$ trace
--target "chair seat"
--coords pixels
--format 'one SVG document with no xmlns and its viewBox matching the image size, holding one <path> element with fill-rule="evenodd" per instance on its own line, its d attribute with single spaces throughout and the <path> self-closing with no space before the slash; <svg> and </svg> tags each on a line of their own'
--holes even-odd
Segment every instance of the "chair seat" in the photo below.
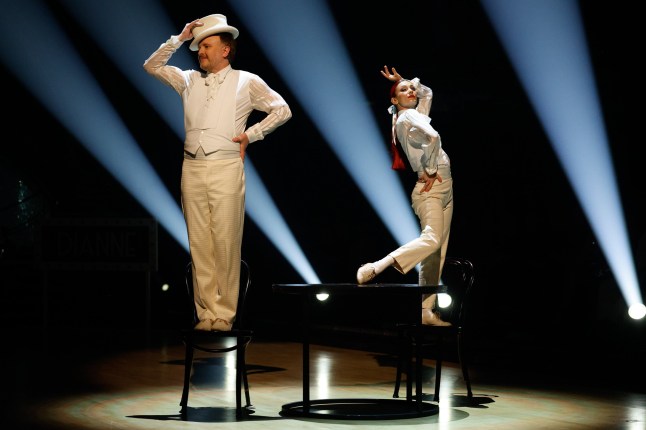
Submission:
<svg viewBox="0 0 646 430">
<path fill-rule="evenodd" d="M 236 350 L 242 343 L 248 344 L 252 339 L 254 332 L 250 329 L 233 329 L 230 331 L 207 331 L 191 329 L 184 329 L 180 331 L 183 341 L 192 344 L 194 348 L 205 352 L 220 353 L 228 352 Z"/>
</svg>

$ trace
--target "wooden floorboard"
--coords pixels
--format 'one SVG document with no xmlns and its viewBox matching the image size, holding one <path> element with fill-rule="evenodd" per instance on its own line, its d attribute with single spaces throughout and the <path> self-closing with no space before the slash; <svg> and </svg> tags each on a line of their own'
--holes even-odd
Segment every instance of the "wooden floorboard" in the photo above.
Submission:
<svg viewBox="0 0 646 430">
<path fill-rule="evenodd" d="M 428 417 L 386 420 L 345 420 L 283 417 L 280 413 L 282 405 L 302 399 L 302 345 L 295 340 L 266 337 L 255 339 L 248 349 L 249 380 L 253 413 L 240 422 L 235 419 L 234 356 L 216 357 L 201 353 L 196 356 L 186 421 L 180 418 L 179 409 L 183 378 L 183 346 L 174 331 L 148 333 L 116 331 L 53 330 L 29 333 L 13 330 L 3 335 L 9 347 L 3 355 L 3 383 L 4 429 L 211 429 L 215 428 L 256 429 L 333 429 L 382 427 L 392 430 L 417 427 L 447 429 L 643 429 L 646 425 L 646 395 L 643 391 L 608 383 L 599 377 L 611 365 L 618 378 L 626 378 L 621 362 L 600 364 L 587 378 L 556 357 L 549 362 L 532 363 L 527 367 L 496 366 L 489 362 L 474 363 L 471 367 L 474 403 L 464 403 L 466 389 L 456 362 L 446 362 L 443 371 L 439 413 Z M 311 346 L 311 398 L 392 398 L 396 360 L 386 341 L 369 348 L 365 338 L 352 349 L 349 341 L 336 344 L 328 333 Z M 432 402 L 435 361 L 428 357 L 424 363 L 424 400 Z"/>
</svg>

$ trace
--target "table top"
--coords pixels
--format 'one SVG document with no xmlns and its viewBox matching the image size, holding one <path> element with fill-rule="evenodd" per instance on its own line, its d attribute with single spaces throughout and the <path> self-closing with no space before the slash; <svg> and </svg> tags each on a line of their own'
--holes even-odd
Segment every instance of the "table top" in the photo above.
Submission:
<svg viewBox="0 0 646 430">
<path fill-rule="evenodd" d="M 426 285 L 422 286 L 415 284 L 382 283 L 364 284 L 340 283 L 322 283 L 320 284 L 272 284 L 273 291 L 277 293 L 294 294 L 393 294 L 415 295 L 437 293 L 446 291 L 445 285 Z"/>
</svg>

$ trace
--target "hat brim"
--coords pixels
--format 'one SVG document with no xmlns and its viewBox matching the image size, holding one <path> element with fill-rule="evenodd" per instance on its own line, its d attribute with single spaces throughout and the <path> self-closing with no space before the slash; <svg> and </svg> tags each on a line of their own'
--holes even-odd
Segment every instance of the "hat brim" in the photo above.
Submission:
<svg viewBox="0 0 646 430">
<path fill-rule="evenodd" d="M 239 32 L 235 27 L 229 26 L 222 26 L 220 25 L 203 31 L 196 37 L 192 41 L 189 48 L 193 51 L 197 51 L 199 43 L 205 38 L 219 33 L 231 33 L 234 39 L 238 38 Z"/>
</svg>

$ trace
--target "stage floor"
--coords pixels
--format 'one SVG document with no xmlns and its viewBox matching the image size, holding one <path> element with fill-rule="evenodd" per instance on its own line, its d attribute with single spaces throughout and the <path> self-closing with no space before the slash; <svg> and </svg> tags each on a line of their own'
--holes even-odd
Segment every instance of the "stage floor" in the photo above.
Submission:
<svg viewBox="0 0 646 430">
<path fill-rule="evenodd" d="M 80 331 L 67 333 L 63 330 L 32 336 L 14 331 L 6 333 L 3 372 L 3 427 L 10 429 L 214 429 L 221 423 L 232 429 L 331 429 L 384 427 L 393 430 L 415 427 L 446 429 L 644 429 L 646 425 L 646 394 L 608 386 L 597 378 L 611 365 L 622 378 L 621 363 L 598 362 L 597 374 L 591 373 L 588 379 L 570 378 L 557 357 L 540 368 L 514 369 L 477 365 L 470 367 L 475 403 L 464 403 L 466 391 L 457 363 L 444 362 L 439 414 L 425 417 L 377 421 L 289 418 L 280 415 L 281 405 L 302 400 L 301 343 L 289 340 L 255 339 L 248 348 L 249 384 L 254 412 L 241 422 L 235 420 L 234 354 L 219 359 L 199 352 L 196 357 L 186 422 L 179 417 L 179 403 L 182 389 L 184 348 L 173 331 L 149 333 Z M 349 348 L 327 344 L 311 344 L 311 398 L 392 398 L 396 358 L 388 352 Z M 427 358 L 424 365 L 424 400 L 432 402 L 435 361 Z"/>
</svg>

